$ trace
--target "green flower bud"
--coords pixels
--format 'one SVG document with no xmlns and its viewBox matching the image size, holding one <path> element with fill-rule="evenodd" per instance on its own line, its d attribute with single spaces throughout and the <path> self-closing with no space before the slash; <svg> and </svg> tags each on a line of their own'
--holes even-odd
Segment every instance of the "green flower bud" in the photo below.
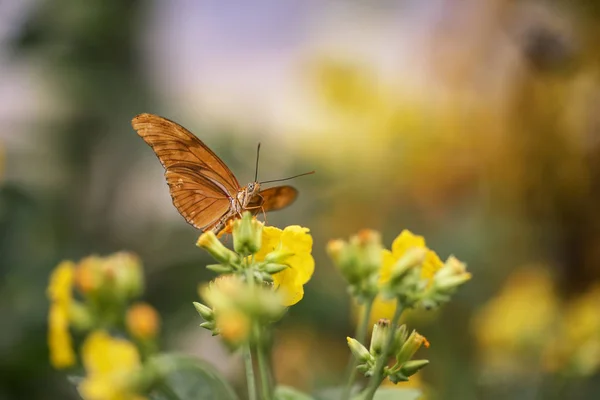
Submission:
<svg viewBox="0 0 600 400">
<path fill-rule="evenodd" d="M 398 282 L 402 280 L 413 268 L 417 267 L 423 263 L 427 254 L 427 249 L 422 247 L 413 247 L 406 252 L 396 263 L 392 268 L 390 279 L 391 282 Z"/>
<path fill-rule="evenodd" d="M 245 256 L 254 254 L 260 250 L 262 243 L 262 234 L 263 224 L 253 218 L 251 212 L 244 212 L 242 219 L 234 221 L 233 226 L 233 234 L 234 250 L 239 254 Z"/>
<path fill-rule="evenodd" d="M 142 294 L 144 285 L 144 279 L 140 259 L 135 255 L 128 252 L 118 252 L 104 259 L 105 269 L 110 277 L 111 274 L 114 278 L 115 290 L 117 294 L 127 299 L 132 299 Z"/>
<path fill-rule="evenodd" d="M 213 331 L 213 333 L 214 333 L 216 325 L 214 321 L 206 321 L 208 322 L 204 322 L 199 325 L 201 327 L 208 330 Z"/>
<path fill-rule="evenodd" d="M 198 302 L 192 302 L 200 316 L 203 318 L 207 321 L 213 321 L 214 319 L 214 314 L 212 309 L 207 306 L 202 304 Z"/>
<path fill-rule="evenodd" d="M 393 373 L 388 376 L 388 378 L 392 383 L 397 384 L 400 382 L 404 382 L 409 381 L 408 377 L 404 376 L 400 371 L 396 371 L 398 372 Z"/>
<path fill-rule="evenodd" d="M 372 360 L 372 357 L 368 350 L 359 342 L 353 338 L 347 337 L 347 342 L 350 349 L 353 354 L 359 362 L 364 363 Z"/>
<path fill-rule="evenodd" d="M 85 331 L 89 330 L 93 327 L 94 323 L 94 318 L 90 312 L 89 308 L 80 302 L 75 300 L 72 300 L 69 306 L 69 321 L 71 326 L 80 331 Z"/>
<path fill-rule="evenodd" d="M 270 263 L 268 263 L 263 267 L 266 272 L 270 274 L 275 274 L 289 268 L 289 266 L 284 264 Z"/>
<path fill-rule="evenodd" d="M 396 330 L 394 338 L 394 346 L 392 351 L 394 355 L 401 348 L 406 341 L 408 337 L 408 335 L 407 328 L 405 324 L 403 324 Z"/>
<path fill-rule="evenodd" d="M 356 367 L 356 368 L 358 371 L 364 374 L 367 374 L 370 370 L 371 368 L 372 367 L 367 364 L 361 364 Z"/>
<path fill-rule="evenodd" d="M 197 241 L 196 245 L 208 251 L 211 255 L 214 258 L 222 264 L 231 264 L 238 260 L 238 255 L 223 245 L 212 231 L 209 231 L 202 234 Z"/>
<path fill-rule="evenodd" d="M 263 271 L 259 272 L 259 279 L 263 281 L 264 282 L 272 283 L 273 281 L 273 279 L 270 273 L 266 271 Z"/>
<path fill-rule="evenodd" d="M 265 260 L 269 263 L 282 264 L 290 257 L 294 255 L 294 253 L 280 250 L 276 250 L 274 251 L 269 253 L 265 256 Z"/>
<path fill-rule="evenodd" d="M 376 279 L 372 279 L 378 272 L 382 262 L 382 255 L 383 249 L 379 233 L 369 230 L 363 230 L 351 238 L 349 243 L 339 240 L 333 240 L 328 243 L 327 250 L 330 256 L 344 277 L 350 284 L 361 288 L 362 294 L 372 294 L 371 292 L 376 290 Z"/>
<path fill-rule="evenodd" d="M 401 366 L 400 373 L 406 377 L 410 377 L 429 364 L 429 360 L 411 360 L 406 362 Z"/>
<path fill-rule="evenodd" d="M 453 256 L 450 256 L 442 267 L 434 276 L 434 286 L 443 291 L 447 291 L 455 288 L 461 285 L 471 279 L 471 274 L 466 271 L 466 265 Z"/>
<path fill-rule="evenodd" d="M 216 264 L 212 264 L 206 266 L 207 269 L 220 274 L 228 274 L 232 273 L 234 269 L 230 266 L 228 265 Z"/>
<path fill-rule="evenodd" d="M 409 337 L 404 343 L 396 355 L 396 359 L 399 364 L 403 364 L 411 359 L 416 352 L 424 345 L 429 348 L 429 343 L 425 337 L 421 335 L 415 330 L 413 330 Z"/>
<path fill-rule="evenodd" d="M 381 319 L 374 325 L 373 329 L 370 346 L 370 352 L 373 356 L 377 357 L 382 355 L 384 347 L 388 340 L 390 333 L 390 321 L 386 319 Z"/>
</svg>

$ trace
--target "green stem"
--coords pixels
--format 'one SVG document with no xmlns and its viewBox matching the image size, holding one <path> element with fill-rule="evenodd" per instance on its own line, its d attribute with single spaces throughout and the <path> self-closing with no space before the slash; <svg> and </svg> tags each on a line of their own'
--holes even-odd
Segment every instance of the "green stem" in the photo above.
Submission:
<svg viewBox="0 0 600 400">
<path fill-rule="evenodd" d="M 260 338 L 257 337 L 257 349 L 258 363 L 260 372 L 261 386 L 264 399 L 269 400 L 272 398 L 271 375 L 270 361 L 268 356 L 265 351 L 266 349 Z"/>
<path fill-rule="evenodd" d="M 398 327 L 398 325 L 403 309 L 402 304 L 398 301 L 396 306 L 396 310 L 391 323 L 390 330 L 390 334 L 383 348 L 382 354 L 377 360 L 373 377 L 371 379 L 364 398 L 366 400 L 372 400 L 375 393 L 378 388 L 385 377 L 384 374 L 384 369 L 390 356 L 389 352 L 395 337 L 395 333 Z"/>
<path fill-rule="evenodd" d="M 257 398 L 255 380 L 251 350 L 249 345 L 244 345 L 244 360 L 245 364 L 248 393 L 249 400 L 256 400 Z"/>
<path fill-rule="evenodd" d="M 365 341 L 371 312 L 374 301 L 374 298 L 370 298 L 365 304 L 365 308 L 359 324 L 357 327 L 356 335 L 355 339 L 363 345 Z M 357 373 L 356 366 L 357 368 L 358 360 L 352 354 L 345 373 L 346 385 L 339 400 L 344 400 L 348 399 Z"/>
</svg>

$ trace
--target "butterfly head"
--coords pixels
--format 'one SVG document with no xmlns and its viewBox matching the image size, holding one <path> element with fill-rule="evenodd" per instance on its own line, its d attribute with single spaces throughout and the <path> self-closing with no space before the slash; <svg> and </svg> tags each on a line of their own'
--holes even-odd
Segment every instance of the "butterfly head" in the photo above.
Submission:
<svg viewBox="0 0 600 400">
<path fill-rule="evenodd" d="M 247 186 L 247 196 L 250 198 L 252 198 L 255 194 L 259 192 L 260 188 L 260 183 L 258 182 L 250 182 Z"/>
</svg>

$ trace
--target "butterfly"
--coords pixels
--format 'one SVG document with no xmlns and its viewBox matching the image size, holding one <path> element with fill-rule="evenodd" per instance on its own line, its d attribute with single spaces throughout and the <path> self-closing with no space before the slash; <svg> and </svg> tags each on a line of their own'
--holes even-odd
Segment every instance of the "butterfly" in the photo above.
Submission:
<svg viewBox="0 0 600 400">
<path fill-rule="evenodd" d="M 154 114 L 142 113 L 132 119 L 132 127 L 144 141 L 152 148 L 165 170 L 165 175 L 174 206 L 189 224 L 204 232 L 211 231 L 218 235 L 235 219 L 240 217 L 245 210 L 255 213 L 279 210 L 288 206 L 297 198 L 298 192 L 294 187 L 286 185 L 273 187 L 261 190 L 261 184 L 285 180 L 314 173 L 314 171 L 284 179 L 261 182 L 257 182 L 259 145 L 257 152 L 255 180 L 242 188 L 234 175 L 224 162 L 199 139 L 185 128 L 174 122 Z"/>
</svg>

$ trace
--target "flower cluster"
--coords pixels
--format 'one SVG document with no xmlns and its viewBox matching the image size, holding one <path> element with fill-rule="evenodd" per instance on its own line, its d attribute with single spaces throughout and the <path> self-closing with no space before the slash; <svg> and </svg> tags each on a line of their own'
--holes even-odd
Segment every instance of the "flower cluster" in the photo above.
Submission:
<svg viewBox="0 0 600 400">
<path fill-rule="evenodd" d="M 329 243 L 328 252 L 338 268 L 349 284 L 351 294 L 355 295 L 359 301 L 372 300 L 378 293 L 389 299 L 398 299 L 405 308 L 420 305 L 431 308 L 448 301 L 456 289 L 471 278 L 471 274 L 466 271 L 466 265 L 451 255 L 444 264 L 435 252 L 427 248 L 423 237 L 405 230 L 393 241 L 391 250 L 383 248 L 379 234 L 365 229 L 348 241 L 334 240 Z"/>
<path fill-rule="evenodd" d="M 246 212 L 241 219 L 233 222 L 233 251 L 224 246 L 212 232 L 206 232 L 199 237 L 196 245 L 208 251 L 219 264 L 206 266 L 211 270 L 223 274 L 208 285 L 201 286 L 200 295 L 207 304 L 193 303 L 205 322 L 200 325 L 216 334 L 220 334 L 227 343 L 235 347 L 252 341 L 253 326 L 269 324 L 282 316 L 286 307 L 296 304 L 302 299 L 304 292 L 303 287 L 310 279 L 314 271 L 314 260 L 311 254 L 312 248 L 312 239 L 307 229 L 299 226 L 289 226 L 282 230 L 274 227 L 266 227 Z"/>
<path fill-rule="evenodd" d="M 158 313 L 148 304 L 134 301 L 143 292 L 143 277 L 139 259 L 131 253 L 121 252 L 106 257 L 90 256 L 77 263 L 70 261 L 62 261 L 52 273 L 48 290 L 50 302 L 48 339 L 51 363 L 56 368 L 62 369 L 76 366 L 78 361 L 72 334 L 83 337 L 84 341 L 80 350 L 81 362 L 86 372 L 86 376 L 77 387 L 84 400 L 134 399 L 138 397 L 137 376 L 143 372 L 141 358 L 153 352 L 160 323 Z M 130 339 L 112 337 L 106 332 L 125 326 Z"/>
<path fill-rule="evenodd" d="M 374 375 L 376 371 L 377 360 L 383 356 L 384 348 L 387 342 L 391 339 L 391 344 L 385 357 L 393 357 L 396 361 L 392 367 L 385 367 L 385 374 L 393 384 L 403 381 L 408 381 L 409 377 L 413 375 L 430 362 L 427 360 L 412 360 L 413 355 L 423 346 L 429 347 L 429 343 L 424 336 L 420 335 L 414 329 L 409 336 L 406 325 L 402 325 L 395 330 L 391 329 L 389 320 L 385 319 L 381 319 L 374 325 L 369 350 L 354 338 L 347 337 L 347 341 L 351 351 L 359 363 L 357 369 L 369 377 Z"/>
<path fill-rule="evenodd" d="M 457 288 L 471 278 L 471 274 L 467 272 L 465 265 L 452 255 L 444 263 L 435 252 L 427 247 L 424 238 L 405 230 L 393 241 L 391 250 L 385 249 L 381 243 L 381 237 L 377 232 L 365 230 L 352 237 L 347 242 L 339 239 L 331 241 L 328 246 L 328 252 L 337 267 L 348 283 L 350 293 L 365 310 L 356 338 L 348 338 L 348 344 L 355 358 L 355 362 L 351 365 L 371 379 L 369 387 L 365 391 L 365 398 L 371 398 L 382 381 L 387 378 L 394 383 L 407 381 L 409 377 L 428 364 L 428 360 L 410 360 L 423 343 L 428 347 L 428 341 L 414 330 L 409 336 L 405 325 L 399 326 L 399 320 L 403 310 L 420 306 L 430 310 L 448 301 Z M 382 319 L 374 327 L 369 350 L 362 344 L 366 337 L 366 330 L 374 303 L 381 299 L 395 302 L 395 313 L 392 320 Z M 388 361 L 393 356 L 397 361 L 392 367 L 388 367 Z M 354 373 L 351 373 L 348 383 L 348 387 L 353 383 Z"/>
</svg>

